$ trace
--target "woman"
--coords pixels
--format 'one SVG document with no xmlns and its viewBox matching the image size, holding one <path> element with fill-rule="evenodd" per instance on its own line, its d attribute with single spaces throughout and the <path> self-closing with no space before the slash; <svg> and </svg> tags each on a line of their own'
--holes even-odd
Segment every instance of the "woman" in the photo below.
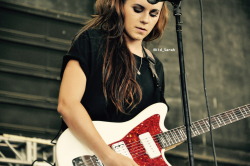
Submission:
<svg viewBox="0 0 250 166">
<path fill-rule="evenodd" d="M 151 41 L 161 36 L 167 21 L 167 12 L 166 4 L 160 2 L 154 5 L 150 4 L 145 0 L 97 0 L 96 5 L 96 9 L 97 13 L 77 35 L 68 53 L 64 58 L 62 70 L 63 75 L 59 95 L 58 111 L 62 116 L 65 123 L 78 138 L 93 151 L 98 158 L 102 161 L 105 166 L 135 166 L 139 165 L 131 159 L 114 152 L 104 141 L 98 133 L 93 125 L 92 121 L 94 120 L 122 122 L 131 119 L 148 106 L 154 103 L 164 101 L 161 97 L 164 90 L 164 77 L 162 63 L 141 45 L 143 41 Z M 145 54 L 157 61 L 155 66 L 162 88 L 161 92 L 157 91 L 148 64 Z"/>
</svg>

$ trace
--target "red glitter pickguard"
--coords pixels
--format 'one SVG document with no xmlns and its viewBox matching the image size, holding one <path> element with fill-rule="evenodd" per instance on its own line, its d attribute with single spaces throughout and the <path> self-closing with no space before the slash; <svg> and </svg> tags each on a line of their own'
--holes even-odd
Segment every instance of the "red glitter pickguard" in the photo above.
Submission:
<svg viewBox="0 0 250 166">
<path fill-rule="evenodd" d="M 156 158 L 152 159 L 147 155 L 145 150 L 143 146 L 140 142 L 139 135 L 148 132 L 150 133 L 152 137 L 162 132 L 159 125 L 160 117 L 161 116 L 157 114 L 150 117 L 142 122 L 134 128 L 122 139 L 118 141 L 111 144 L 110 145 L 110 146 L 118 142 L 123 141 L 126 145 L 135 162 L 139 165 L 142 166 L 168 166 L 168 165 L 164 160 L 162 155 Z M 155 142 L 159 150 L 161 151 L 161 147 L 159 143 L 157 141 Z"/>
</svg>

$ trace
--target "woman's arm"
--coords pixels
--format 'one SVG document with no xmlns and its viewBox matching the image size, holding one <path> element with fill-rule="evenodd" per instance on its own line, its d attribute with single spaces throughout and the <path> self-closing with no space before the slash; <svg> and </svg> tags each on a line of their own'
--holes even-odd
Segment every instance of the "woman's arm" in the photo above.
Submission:
<svg viewBox="0 0 250 166">
<path fill-rule="evenodd" d="M 70 60 L 67 64 L 66 68 L 65 68 L 62 80 L 59 94 L 58 107 L 58 112 L 62 115 L 63 119 L 67 125 L 69 127 L 76 137 L 78 137 L 83 144 L 87 145 L 89 149 L 93 151 L 99 159 L 103 162 L 105 166 L 137 166 L 137 164 L 132 160 L 122 155 L 118 154 L 111 149 L 104 141 L 99 134 L 95 128 L 89 115 L 84 107 L 81 103 L 81 100 L 85 91 L 86 83 L 86 77 L 81 67 L 80 66 L 78 61 L 74 60 Z"/>
</svg>

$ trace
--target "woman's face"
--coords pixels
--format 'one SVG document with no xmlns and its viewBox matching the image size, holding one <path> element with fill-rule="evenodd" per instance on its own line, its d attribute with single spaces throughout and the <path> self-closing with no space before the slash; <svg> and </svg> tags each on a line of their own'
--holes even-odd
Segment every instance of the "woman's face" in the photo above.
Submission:
<svg viewBox="0 0 250 166">
<path fill-rule="evenodd" d="M 153 5 L 147 2 L 147 0 L 126 0 L 124 6 L 124 18 L 125 32 L 130 39 L 134 40 L 138 40 L 142 41 L 152 30 L 156 24 L 159 18 L 160 13 L 163 3 L 164 2 L 160 2 L 158 3 Z"/>
</svg>

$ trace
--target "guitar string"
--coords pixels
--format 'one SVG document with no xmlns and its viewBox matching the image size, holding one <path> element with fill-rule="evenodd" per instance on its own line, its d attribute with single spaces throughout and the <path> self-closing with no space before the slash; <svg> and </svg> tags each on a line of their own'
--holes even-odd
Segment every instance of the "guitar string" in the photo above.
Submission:
<svg viewBox="0 0 250 166">
<path fill-rule="evenodd" d="M 241 109 L 240 111 L 240 107 L 238 110 L 232 110 L 224 114 L 221 114 L 222 117 L 225 118 L 225 123 L 231 123 L 235 121 L 233 119 L 233 121 L 229 119 L 229 118 L 231 114 L 236 114 L 235 117 L 238 117 L 234 119 L 237 121 L 242 118 L 250 116 L 250 115 L 243 115 L 245 114 L 241 112 L 244 111 L 248 111 L 250 110 L 245 110 L 245 106 L 242 111 Z M 137 154 L 141 152 L 142 152 L 142 155 L 145 154 L 145 150 L 140 143 L 139 146 L 141 146 L 140 149 L 133 150 L 135 149 L 137 144 L 135 144 L 141 141 L 135 141 L 137 142 L 132 143 L 136 145 L 126 147 L 129 149 L 129 148 L 133 151 L 129 151 L 131 152 L 131 155 Z M 213 120 L 215 120 L 212 124 L 212 125 L 216 127 L 219 126 L 220 128 L 220 126 L 216 120 L 214 119 L 216 118 L 214 115 Z M 210 131 L 205 129 L 208 128 L 205 122 L 203 122 L 203 124 L 199 123 L 207 128 L 202 129 L 204 133 L 204 131 Z M 180 128 L 179 126 L 179 130 L 175 129 L 175 133 L 177 130 L 177 132 L 181 129 L 185 129 L 184 125 L 183 127 L 182 125 Z M 183 141 L 187 138 L 185 137 L 180 137 L 184 140 Z M 193 123 L 198 123 L 203 121 L 197 121 Z M 171 140 L 172 138 L 173 140 L 173 136 L 169 136 Z M 171 133 L 170 131 L 174 132 L 171 130 L 167 131 L 170 133 Z M 200 134 L 198 130 L 198 136 Z M 196 135 L 194 131 L 194 136 Z M 135 147 L 132 149 L 130 148 Z M 197 128 L 196 128 L 197 130 L 199 129 Z M 138 156 L 133 156 L 136 157 Z M 227 117 L 228 119 L 226 119 Z M 205 120 L 207 120 L 206 118 Z M 223 125 L 225 125 L 224 123 Z M 163 134 L 162 132 L 161 134 Z M 153 137 L 155 137 L 154 135 Z M 176 143 L 178 143 L 177 141 Z M 177 135 L 178 137 L 178 134 Z M 154 139 L 155 141 L 155 138 Z M 143 151 L 140 151 L 141 150 Z"/>
<path fill-rule="evenodd" d="M 246 117 L 249 117 L 250 115 L 248 115 L 247 110 L 237 110 L 235 111 L 230 111 L 230 114 L 225 114 L 222 116 L 220 117 L 225 118 L 224 122 L 225 122 L 224 124 L 223 121 L 220 123 L 219 124 L 217 120 L 215 119 L 219 117 L 217 116 L 212 118 L 214 122 L 213 121 L 212 126 L 215 130 L 215 128 L 220 127 L 226 125 L 226 124 L 225 123 L 229 124 L 227 123 L 232 123 Z M 210 130 L 207 129 L 208 127 L 205 122 L 206 121 L 202 121 L 202 125 L 200 122 L 200 126 L 201 124 L 203 128 L 202 130 L 195 131 L 199 133 L 197 134 L 194 131 L 193 134 L 195 135 L 199 135 L 200 134 L 199 131 L 206 130 L 206 132 Z M 228 118 L 234 116 L 232 114 L 236 115 L 234 117 L 238 117 L 234 119 L 232 119 Z M 186 127 L 182 127 L 183 131 L 185 128 Z M 196 124 L 199 122 L 195 122 Z M 242 112 L 244 111 L 245 113 Z M 185 138 L 184 139 L 185 141 Z"/>
<path fill-rule="evenodd" d="M 141 151 L 135 153 L 135 151 L 130 153 L 132 154 L 130 155 L 134 155 L 133 158 L 136 158 L 141 156 L 145 154 L 145 150 Z M 238 110 L 241 112 L 232 112 L 235 113 L 237 115 L 237 114 L 241 116 L 237 116 L 239 118 L 244 118 L 245 117 L 241 110 Z M 216 120 L 214 119 L 212 119 L 216 121 L 214 121 L 213 120 L 212 125 L 215 124 L 216 126 L 216 123 L 219 127 L 219 125 Z M 89 166 L 89 163 L 93 164 L 93 161 L 90 159 L 87 163 Z M 224 119 L 228 121 L 228 122 L 225 123 L 230 123 L 232 122 L 228 119 Z M 228 118 L 228 115 L 225 114 L 222 116 L 226 117 L 227 116 Z M 183 128 L 184 128 L 184 126 L 180 127 Z M 245 115 L 248 116 L 250 115 Z M 215 116 L 213 117 L 215 118 Z"/>
<path fill-rule="evenodd" d="M 230 115 L 231 114 L 233 113 L 237 115 L 237 118 L 243 118 L 247 116 L 247 117 L 250 116 L 246 114 L 245 116 L 242 112 L 242 110 L 237 110 L 234 112 L 231 111 L 230 114 L 226 114 L 223 114 L 224 117 L 229 118 Z M 206 128 L 203 129 L 201 130 L 200 131 L 206 132 L 210 130 L 206 130 L 207 127 L 208 128 L 205 123 L 206 122 L 203 122 L 203 126 L 204 128 L 204 124 Z M 212 119 L 216 121 L 213 123 L 211 124 L 216 127 L 219 126 L 220 128 L 220 126 L 216 120 L 214 119 Z M 229 119 L 225 119 L 226 123 L 230 123 L 235 122 Z M 179 139 L 179 143 L 180 142 L 184 141 L 186 138 L 187 137 L 182 138 L 184 137 L 180 137 L 184 140 Z M 197 130 L 198 134 L 197 135 L 201 134 L 200 133 L 199 131 L 198 128 L 196 128 L 198 131 Z M 185 127 L 183 126 L 178 129 L 185 129 Z M 171 136 L 170 134 L 170 138 L 173 139 L 174 136 Z M 177 133 L 180 131 L 176 129 L 175 132 L 177 131 Z M 176 134 L 176 135 L 178 139 L 178 134 Z M 198 122 L 194 122 L 196 123 L 200 122 L 199 120 Z M 194 131 L 194 136 L 196 135 Z M 239 119 L 236 120 L 236 117 L 235 120 L 238 121 Z M 245 110 L 244 110 L 245 112 L 247 111 Z M 177 144 L 178 142 L 178 141 L 176 142 Z M 171 142 L 170 145 L 172 144 L 173 145 Z M 201 123 L 200 125 L 202 125 Z M 171 133 L 170 131 L 169 133 Z M 173 131 L 172 133 L 174 133 Z"/>
<path fill-rule="evenodd" d="M 239 120 L 239 118 L 250 117 L 246 113 L 247 110 L 243 110 L 245 111 L 245 115 L 242 110 L 233 110 L 235 111 L 231 110 L 229 114 L 227 111 L 227 114 L 223 114 L 222 118 L 225 118 L 224 122 L 227 123 L 232 123 Z M 209 124 L 206 124 L 204 120 L 208 121 L 206 120 L 208 119 L 204 119 L 199 121 L 193 122 L 193 126 L 194 125 L 198 123 L 200 124 L 196 126 L 200 126 L 201 127 L 196 127 L 196 132 L 193 132 L 194 136 L 200 134 L 200 131 L 204 133 L 208 131 L 209 131 L 208 128 L 210 126 L 206 126 Z M 218 121 L 214 118 L 218 118 L 216 116 L 212 118 L 214 122 L 212 124 L 213 128 L 216 128 L 225 125 L 225 124 L 218 123 Z M 183 126 L 176 129 L 177 133 L 176 136 L 180 135 L 183 140 L 183 142 L 186 138 L 186 134 L 183 139 L 182 135 L 183 136 L 184 135 L 179 133 L 179 130 L 183 130 L 186 128 Z M 229 117 L 232 117 L 233 115 L 230 114 L 234 114 L 232 113 L 237 114 L 233 117 L 238 117 L 236 118 L 231 120 Z M 201 130 L 197 129 L 199 128 L 203 129 Z M 173 130 L 170 130 L 172 133 L 176 133 L 171 131 Z M 195 131 L 194 127 L 193 130 Z M 195 133 L 199 132 L 198 133 L 198 134 Z M 175 142 L 178 143 L 178 142 L 179 141 Z M 248 109 L 247 107 L 246 109 Z M 166 131 L 168 132 L 170 131 Z M 169 133 L 165 133 L 167 134 Z M 170 136 L 171 138 L 171 135 Z"/>
<path fill-rule="evenodd" d="M 172 141 L 176 136 L 175 140 L 178 140 L 169 144 L 173 144 L 181 142 L 185 140 L 186 139 L 186 135 L 184 135 L 184 137 L 178 132 L 181 130 L 185 129 L 185 127 L 183 126 L 181 127 L 176 129 L 168 130 L 167 132 L 158 134 L 151 137 L 154 137 L 154 140 L 158 141 L 156 137 L 157 135 L 161 135 L 168 136 Z M 196 129 L 196 130 L 192 128 L 194 132 L 193 133 L 194 136 L 197 135 L 201 134 L 200 131 L 203 133 L 209 131 L 205 121 L 201 121 L 203 120 L 195 122 L 192 124 L 194 125 L 198 123 L 200 126 L 202 130 L 199 130 L 197 126 Z M 229 115 L 228 114 L 220 115 L 224 118 L 225 118 L 224 122 L 227 123 L 232 123 L 232 120 L 226 118 L 232 114 L 231 111 Z M 136 146 L 139 141 L 135 141 L 135 142 L 128 144 L 127 143 L 127 148 L 131 148 Z M 220 124 L 216 121 L 216 117 L 213 117 L 213 121 L 214 119 L 215 121 L 211 124 L 215 127 L 219 126 L 220 128 Z M 232 113 L 236 113 L 237 117 L 240 118 L 244 118 L 244 115 L 241 115 L 242 114 L 239 109 L 238 112 L 234 112 Z M 239 117 L 240 114 L 242 117 Z M 169 134 L 174 133 L 171 135 Z M 208 119 L 203 119 L 206 120 Z M 168 134 L 170 135 L 165 135 Z M 225 125 L 224 123 L 223 125 Z M 196 134 L 197 133 L 199 134 Z"/>
<path fill-rule="evenodd" d="M 131 155 L 135 155 L 135 154 L 138 156 L 133 156 L 133 158 L 136 158 L 141 156 L 145 154 L 145 150 L 143 148 L 143 152 L 142 150 L 141 152 L 139 148 L 139 152 L 137 152 L 135 151 L 131 153 Z M 245 116 L 242 112 L 242 110 L 237 110 L 241 112 L 232 112 L 238 114 L 239 115 L 241 116 L 236 116 L 239 118 L 244 118 Z M 230 123 L 233 122 L 229 120 L 231 119 L 225 119 L 225 120 L 229 121 L 225 123 Z M 89 163 L 93 163 L 94 162 L 90 159 L 88 163 L 89 165 Z M 225 117 L 226 116 L 228 117 L 228 113 L 227 116 L 226 114 L 222 115 Z M 250 116 L 246 114 L 246 117 L 248 117 Z M 215 120 L 215 125 L 217 123 Z M 183 126 L 181 127 L 179 128 L 181 128 L 185 127 Z M 236 117 L 237 120 L 238 122 L 238 120 Z M 246 111 L 245 109 L 244 111 Z M 197 121 L 196 123 L 198 123 Z M 136 150 L 138 151 L 138 149 Z M 219 127 L 219 124 L 218 125 Z"/>
<path fill-rule="evenodd" d="M 236 108 L 238 109 L 230 110 L 228 111 L 223 114 L 214 115 L 211 119 L 216 121 L 212 121 L 212 126 L 216 127 L 216 124 L 219 128 L 220 126 L 216 120 L 215 120 L 215 116 L 220 116 L 222 115 L 225 119 L 224 118 L 225 123 L 229 124 L 242 119 L 250 116 L 249 112 L 250 110 L 247 106 L 244 106 L 240 107 Z M 145 152 L 146 152 L 141 143 L 137 143 L 141 141 L 136 141 L 134 142 L 126 145 L 131 145 L 126 147 L 129 149 L 130 147 L 131 151 L 134 146 L 133 150 L 136 146 L 142 146 L 141 151 L 137 151 L 139 152 L 133 151 L 132 150 L 130 154 L 133 155 L 140 153 L 143 153 L 139 155 L 140 156 L 146 154 Z M 180 130 L 185 129 L 185 126 L 182 126 L 171 130 L 169 130 L 166 132 L 155 135 L 152 136 L 154 140 L 156 140 L 157 143 L 158 141 L 157 135 L 162 135 L 164 134 L 173 132 L 173 130 L 176 130 L 177 132 Z M 235 121 L 231 121 L 228 115 L 229 114 L 235 114 Z M 204 120 L 207 120 L 207 118 L 194 122 L 192 124 L 200 122 Z M 210 127 L 206 125 L 204 121 L 204 123 L 200 125 L 204 125 L 202 126 L 207 128 Z M 184 138 L 180 137 L 183 139 L 181 142 L 186 140 L 186 136 L 184 135 L 185 136 Z M 89 159 L 84 161 L 89 162 L 87 161 L 93 162 L 91 161 L 93 160 Z M 169 136 L 171 140 L 172 138 L 173 140 L 173 136 Z M 139 156 L 134 156 L 133 158 L 137 158 Z M 226 125 L 227 124 L 223 124 L 222 126 Z M 174 144 L 169 144 L 169 146 L 172 145 Z M 244 115 L 243 111 L 246 113 Z M 207 130 L 202 130 L 205 131 Z M 178 143 L 180 142 L 175 142 Z M 244 109 L 242 110 L 240 109 Z M 192 133 L 194 134 L 194 132 Z M 192 135 L 194 136 L 196 135 Z M 135 153 L 133 152 L 137 152 Z"/>
<path fill-rule="evenodd" d="M 143 151 L 135 152 L 137 153 L 131 152 L 131 155 L 135 155 L 135 154 L 138 156 L 133 156 L 133 158 L 136 158 L 145 154 L 145 150 L 143 148 Z M 242 110 L 236 110 L 239 112 L 234 112 L 232 113 L 237 113 L 237 115 L 241 115 L 236 117 L 240 118 L 244 118 L 245 116 L 242 112 Z M 229 121 L 225 123 L 229 123 L 233 122 L 228 119 L 224 119 L 226 120 Z M 246 117 L 249 117 L 250 115 L 247 115 L 246 113 Z M 223 115 L 226 116 L 228 117 L 228 115 Z M 184 126 L 181 127 L 184 129 Z M 217 123 L 216 121 L 215 124 Z M 245 109 L 244 111 L 246 111 Z M 139 154 L 140 153 L 142 154 Z"/>
<path fill-rule="evenodd" d="M 206 118 L 204 119 L 203 119 L 199 121 L 193 122 L 193 125 L 198 123 L 200 127 L 203 130 L 199 130 L 197 126 L 196 128 L 196 132 L 201 133 L 198 131 L 206 131 L 206 132 L 210 130 L 205 130 L 208 128 L 208 124 L 206 124 L 206 123 L 208 119 Z M 234 113 L 236 113 L 237 114 L 236 122 L 238 117 L 239 118 L 241 118 L 237 115 L 239 114 L 242 114 L 242 111 L 238 110 L 229 110 L 230 112 L 231 113 L 228 115 L 228 111 L 227 114 L 222 114 L 223 119 L 225 117 L 226 123 L 228 123 L 228 121 L 232 122 L 229 120 L 231 119 L 226 119 L 231 114 Z M 182 140 L 183 139 L 181 133 L 180 135 L 179 131 L 186 128 L 183 126 L 180 127 L 175 129 L 170 130 L 166 131 L 169 133 L 173 133 L 177 135 L 177 139 L 179 135 L 180 137 L 181 135 Z M 215 116 L 214 115 L 213 120 L 215 120 L 215 124 L 211 124 L 214 126 L 216 126 L 216 123 L 218 123 L 215 118 L 217 117 Z M 126 144 L 128 145 L 126 146 L 134 144 L 140 141 L 137 141 L 130 144 Z M 169 135 L 169 136 L 173 138 L 174 136 Z M 164 133 L 160 133 L 160 135 L 162 134 Z M 158 133 L 156 136 L 159 135 Z M 218 126 L 220 126 L 219 123 Z M 172 131 L 176 130 L 175 131 L 175 132 Z M 154 135 L 153 137 L 155 137 Z M 176 143 L 178 143 L 177 141 Z M 243 116 L 244 118 L 244 115 Z M 184 138 L 185 140 L 185 137 Z"/>
<path fill-rule="evenodd" d="M 235 114 L 237 115 L 236 121 L 240 120 L 239 119 L 240 117 L 240 119 L 245 117 L 249 117 L 250 116 L 246 114 L 245 116 L 243 112 L 242 114 L 242 110 L 235 110 L 233 113 L 231 110 L 229 115 L 227 114 L 221 114 L 225 119 L 226 123 L 231 123 L 235 121 L 231 121 L 229 118 L 230 114 L 234 113 Z M 145 150 L 143 148 L 143 151 L 140 151 L 138 152 L 138 150 L 133 152 L 132 150 L 131 155 L 137 154 L 137 156 L 132 157 L 135 158 L 137 157 L 145 154 Z M 215 120 L 214 123 L 211 124 L 215 126 L 216 125 L 218 125 L 220 128 L 220 126 L 216 120 L 214 119 L 212 120 Z M 181 129 L 185 129 L 183 125 L 182 127 L 179 128 Z M 208 127 L 204 124 L 206 123 L 202 124 L 205 125 L 206 129 Z M 199 120 L 198 122 L 194 122 L 196 123 L 200 122 Z M 245 112 L 247 111 L 245 110 L 244 110 Z M 204 131 L 202 128 L 203 132 L 204 132 Z M 198 134 L 200 134 L 199 131 Z M 143 153 L 139 154 L 141 152 Z M 186 139 L 185 137 L 184 140 Z M 196 129 L 198 129 L 197 127 Z M 177 129 L 176 131 L 178 131 Z M 229 119 L 226 119 L 227 118 Z M 137 153 L 134 153 L 135 152 Z"/>
<path fill-rule="evenodd" d="M 207 120 L 207 118 L 206 118 L 195 122 L 192 123 L 195 124 L 200 123 L 198 124 L 202 127 L 201 129 L 203 130 L 199 130 L 200 129 L 196 128 L 197 130 L 193 130 L 199 133 L 197 135 L 201 134 L 200 133 L 199 131 L 205 130 L 207 131 L 205 132 L 210 131 L 205 129 L 209 127 L 204 120 L 208 121 Z M 164 133 L 169 134 L 174 133 L 176 135 L 177 135 L 177 140 L 178 138 L 178 134 L 180 138 L 180 135 L 183 140 L 184 138 L 185 140 L 186 136 L 183 138 L 182 137 L 180 133 L 178 132 L 181 130 L 186 128 L 183 126 L 180 127 L 175 129 L 169 130 L 167 132 Z M 129 145 L 135 144 L 141 141 L 135 141 L 135 142 L 128 144 L 127 143 L 127 147 L 129 147 Z M 216 118 L 214 117 L 211 119 L 215 120 L 215 124 L 211 124 L 214 126 L 216 126 L 217 121 L 213 118 Z M 151 137 L 157 137 L 159 135 L 165 134 L 163 133 L 159 133 L 161 134 L 158 134 Z M 170 139 L 172 138 L 172 140 L 174 136 L 175 138 L 175 136 L 167 135 L 171 138 Z M 227 121 L 231 122 L 230 120 L 225 118 L 226 121 L 227 119 L 226 123 L 228 123 Z M 227 115 L 225 114 L 222 116 L 227 117 L 228 117 L 228 113 Z M 230 112 L 230 114 L 232 114 L 231 112 L 234 110 L 229 110 Z M 242 114 L 241 112 L 237 113 L 236 111 L 237 114 Z M 219 127 L 221 126 L 219 125 L 218 125 Z M 180 143 L 182 141 L 181 139 Z M 174 142 L 177 143 L 179 142 Z M 237 110 L 239 111 L 241 110 Z M 232 112 L 234 113 L 236 112 Z M 244 118 L 244 115 L 243 116 Z"/>
<path fill-rule="evenodd" d="M 131 155 L 134 155 L 133 158 L 136 158 L 139 157 L 145 154 L 145 150 L 141 151 L 135 153 L 133 152 L 131 153 Z M 244 115 L 242 116 L 241 117 L 239 116 L 239 118 L 241 118 L 244 117 Z M 239 114 L 239 112 L 235 112 Z M 242 115 L 242 113 L 240 113 L 240 115 Z M 247 115 L 247 118 L 249 115 Z M 90 161 L 91 163 L 94 163 Z M 135 155 L 137 155 L 135 156 Z M 227 115 L 226 115 L 227 116 Z M 229 119 L 228 119 L 229 120 Z M 228 121 L 229 122 L 229 121 Z M 231 121 L 230 121 L 231 122 Z M 216 123 L 215 123 L 216 124 Z M 139 154 L 140 153 L 140 154 Z"/>
</svg>

